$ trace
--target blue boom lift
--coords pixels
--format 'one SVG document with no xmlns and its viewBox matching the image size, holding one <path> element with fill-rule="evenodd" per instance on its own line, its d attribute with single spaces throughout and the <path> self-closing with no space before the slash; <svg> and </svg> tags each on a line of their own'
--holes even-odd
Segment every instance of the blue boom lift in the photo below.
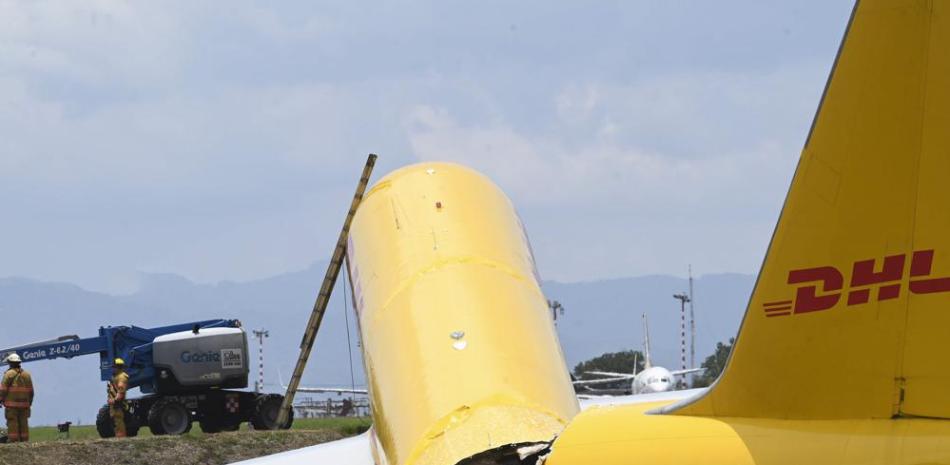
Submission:
<svg viewBox="0 0 950 465">
<path fill-rule="evenodd" d="M 147 425 L 153 434 L 182 434 L 190 431 L 193 422 L 198 421 L 202 431 L 209 433 L 237 430 L 242 422 L 248 421 L 257 429 L 289 428 L 293 418 L 281 426 L 276 423 L 283 396 L 244 391 L 248 384 L 249 365 L 246 334 L 238 320 L 215 319 L 154 328 L 131 326 L 101 326 L 98 337 L 82 338 L 72 335 L 0 350 L 0 361 L 15 352 L 22 358 L 23 363 L 96 354 L 100 355 L 100 380 L 111 381 L 114 360 L 121 357 L 126 363 L 130 389 L 138 387 L 145 396 L 127 401 L 126 426 L 128 436 L 135 436 L 141 426 Z M 100 408 L 97 417 L 97 429 L 101 437 L 114 437 L 114 430 L 107 406 Z"/>
</svg>

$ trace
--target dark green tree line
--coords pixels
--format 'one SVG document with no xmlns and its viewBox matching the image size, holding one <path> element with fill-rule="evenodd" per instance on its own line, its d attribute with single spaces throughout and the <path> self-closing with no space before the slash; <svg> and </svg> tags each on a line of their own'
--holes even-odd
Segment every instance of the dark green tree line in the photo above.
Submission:
<svg viewBox="0 0 950 465">
<path fill-rule="evenodd" d="M 714 353 L 706 358 L 700 367 L 705 369 L 701 375 L 696 376 L 694 380 L 693 387 L 703 387 L 711 385 L 717 379 L 724 369 L 730 353 L 735 342 L 735 338 L 730 338 L 727 345 L 721 342 L 717 343 L 716 349 Z"/>
<path fill-rule="evenodd" d="M 607 353 L 589 360 L 580 363 L 575 366 L 573 372 L 574 376 L 578 379 L 589 379 L 596 378 L 596 376 L 585 375 L 586 372 L 595 371 L 601 371 L 621 373 L 633 373 L 634 360 L 636 360 L 637 368 L 637 372 L 643 370 L 644 364 L 644 357 L 640 351 L 623 351 L 619 352 Z"/>
</svg>

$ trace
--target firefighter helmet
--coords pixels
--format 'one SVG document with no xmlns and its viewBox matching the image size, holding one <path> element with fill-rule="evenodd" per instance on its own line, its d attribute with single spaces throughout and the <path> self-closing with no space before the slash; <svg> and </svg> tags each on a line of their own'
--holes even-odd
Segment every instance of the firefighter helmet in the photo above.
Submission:
<svg viewBox="0 0 950 465">
<path fill-rule="evenodd" d="M 14 353 L 8 356 L 5 361 L 8 363 L 21 363 L 22 361 L 21 357 L 18 354 Z"/>
<path fill-rule="evenodd" d="M 125 366 L 125 361 L 121 358 L 116 358 L 114 361 L 114 365 L 118 367 Z"/>
</svg>

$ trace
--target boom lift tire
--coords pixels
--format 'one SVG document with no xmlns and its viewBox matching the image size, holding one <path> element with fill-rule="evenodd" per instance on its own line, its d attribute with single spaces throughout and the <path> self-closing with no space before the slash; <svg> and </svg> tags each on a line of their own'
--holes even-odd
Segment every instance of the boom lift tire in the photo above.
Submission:
<svg viewBox="0 0 950 465">
<path fill-rule="evenodd" d="M 96 428 L 98 433 L 101 438 L 111 438 L 115 436 L 115 432 L 114 425 L 112 420 L 109 406 L 106 405 L 99 409 L 96 419 Z M 125 420 L 127 437 L 133 437 L 137 436 L 141 426 L 139 421 L 130 411 L 125 411 Z"/>
<path fill-rule="evenodd" d="M 191 429 L 192 424 L 191 413 L 184 405 L 173 398 L 164 398 L 155 402 L 149 410 L 148 419 L 149 428 L 154 435 L 161 435 L 165 434 L 176 435 L 187 434 Z"/>
<path fill-rule="evenodd" d="M 96 419 L 96 428 L 98 433 L 101 438 L 111 438 L 115 436 L 114 425 L 113 425 L 108 404 L 99 409 Z"/>
<path fill-rule="evenodd" d="M 293 423 L 293 409 L 291 411 L 287 422 L 278 428 L 277 421 L 283 399 L 283 396 L 273 394 L 261 396 L 255 401 L 254 410 L 251 419 L 251 423 L 255 430 L 289 429 Z"/>
</svg>

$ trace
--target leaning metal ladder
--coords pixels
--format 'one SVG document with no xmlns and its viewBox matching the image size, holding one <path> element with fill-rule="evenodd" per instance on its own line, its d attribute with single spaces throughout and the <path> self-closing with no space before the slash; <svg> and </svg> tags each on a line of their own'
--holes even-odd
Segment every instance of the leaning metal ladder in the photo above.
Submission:
<svg viewBox="0 0 950 465">
<path fill-rule="evenodd" d="M 287 388 L 280 410 L 275 427 L 285 425 L 288 421 L 294 398 L 310 355 L 316 336 L 321 324 L 333 289 L 338 277 L 345 255 L 349 231 L 352 220 L 358 207 L 361 202 L 377 158 L 376 154 L 369 154 L 350 207 L 346 217 L 319 293 L 314 304 L 300 347 L 300 353 L 294 371 Z"/>
</svg>

